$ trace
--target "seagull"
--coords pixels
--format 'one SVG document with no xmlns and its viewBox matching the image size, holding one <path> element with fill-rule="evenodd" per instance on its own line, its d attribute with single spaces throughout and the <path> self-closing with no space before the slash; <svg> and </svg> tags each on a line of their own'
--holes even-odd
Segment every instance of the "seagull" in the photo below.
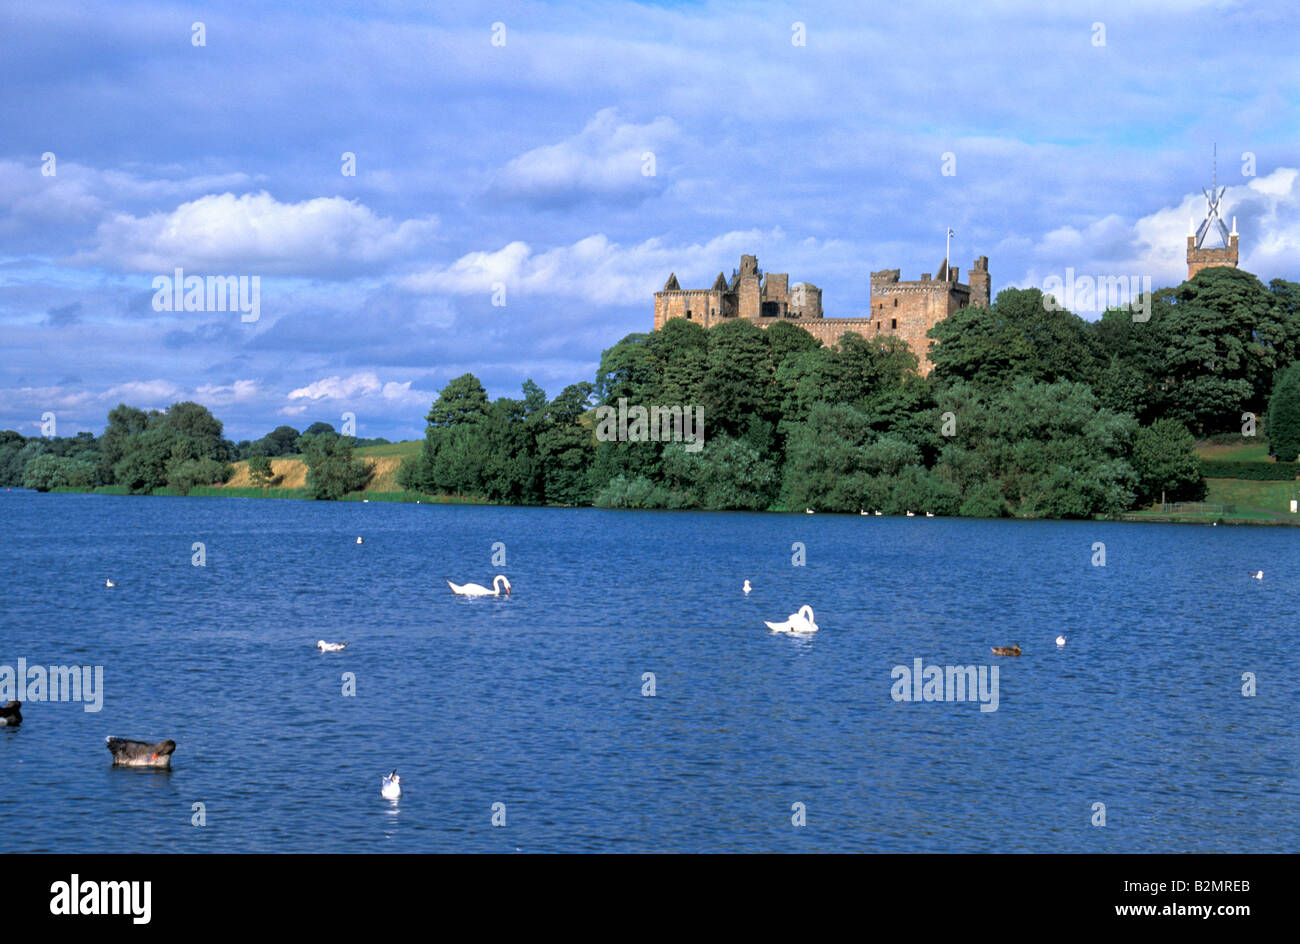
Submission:
<svg viewBox="0 0 1300 944">
<path fill-rule="evenodd" d="M 330 643 L 323 640 L 318 640 L 317 647 L 320 651 L 327 652 L 343 651 L 349 643 L 348 642 L 336 643 Z"/>
<path fill-rule="evenodd" d="M 1066 638 L 1063 633 L 1056 638 L 1055 642 L 1058 647 L 1064 647 L 1066 644 Z"/>
<path fill-rule="evenodd" d="M 745 594 L 749 594 L 751 592 L 752 588 L 750 581 L 745 578 L 742 589 Z"/>
<path fill-rule="evenodd" d="M 1250 574 L 1253 579 L 1263 580 L 1263 571 L 1259 570 Z"/>
<path fill-rule="evenodd" d="M 401 779 L 395 770 L 382 778 L 381 795 L 387 799 L 396 799 L 400 797 L 402 792 L 400 785 Z"/>
<path fill-rule="evenodd" d="M 106 579 L 105 584 L 106 588 L 113 588 L 117 586 L 115 582 L 110 579 Z"/>
<path fill-rule="evenodd" d="M 362 537 L 358 536 L 355 543 L 359 545 L 364 543 Z"/>
</svg>

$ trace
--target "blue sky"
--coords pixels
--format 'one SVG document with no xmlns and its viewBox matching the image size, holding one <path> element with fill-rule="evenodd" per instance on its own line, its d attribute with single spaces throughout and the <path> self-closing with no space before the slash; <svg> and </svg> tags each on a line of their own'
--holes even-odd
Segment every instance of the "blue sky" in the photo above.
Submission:
<svg viewBox="0 0 1300 944">
<path fill-rule="evenodd" d="M 1237 218 L 1244 269 L 1300 281 L 1300 72 L 1294 61 L 1299 16 L 1290 5 L 1185 2 L 910 4 L 705 2 L 684 4 L 586 3 L 54 3 L 0 7 L 0 427 L 37 435 L 42 413 L 55 412 L 60 434 L 100 429 L 116 402 L 159 408 L 185 398 L 208 404 L 236 440 L 354 412 L 359 436 L 418 437 L 431 399 L 450 378 L 472 370 L 494 395 L 514 395 L 529 376 L 554 396 L 567 383 L 592 379 L 602 349 L 652 324 L 652 294 L 675 271 L 685 287 L 704 287 L 751 251 L 763 268 L 822 286 L 827 316 L 856 316 L 867 308 L 870 270 L 899 267 L 906 279 L 937 270 L 951 225 L 953 262 L 965 272 L 976 255 L 989 255 L 994 291 L 1076 273 L 1150 276 L 1156 286 L 1181 282 L 1189 216 L 1200 222 L 1216 142 L 1227 221 Z M 245 324 L 237 312 L 155 312 L 152 280 L 179 267 L 193 274 L 259 276 L 260 318 Z M 343 152 L 355 154 L 356 176 L 342 174 Z M 194 46 L 193 23 L 202 22 L 206 45 Z"/>
</svg>

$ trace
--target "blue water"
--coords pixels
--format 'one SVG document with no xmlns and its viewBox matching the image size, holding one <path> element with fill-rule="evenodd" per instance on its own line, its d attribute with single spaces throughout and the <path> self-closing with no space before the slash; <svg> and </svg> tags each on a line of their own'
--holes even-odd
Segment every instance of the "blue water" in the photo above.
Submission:
<svg viewBox="0 0 1300 944">
<path fill-rule="evenodd" d="M 1296 612 L 1300 612 L 1300 530 L 1261 528 L 505 508 L 40 494 L 0 492 L 0 664 L 103 665 L 105 695 L 98 714 L 70 702 L 27 703 L 22 727 L 0 729 L 0 835 L 6 852 L 802 851 L 1293 852 L 1300 850 Z M 1000 666 L 999 710 L 981 713 L 976 703 L 892 701 L 892 667 L 925 663 Z M 104 735 L 178 742 L 171 772 L 112 769 Z M 452 596 L 443 578 L 488 584 L 498 571 L 512 580 L 509 599 L 466 600 Z M 813 605 L 820 632 L 804 639 L 769 633 L 762 620 L 782 620 L 804 602 Z M 379 797 L 380 776 L 396 767 L 406 792 L 395 804 Z M 1019 642 L 1021 659 L 995 659 L 988 647 Z M 318 653 L 319 639 L 351 641 L 345 653 Z M 1258 695 L 1242 696 L 1242 673 L 1256 673 Z M 206 543 L 206 567 L 191 565 L 193 542 Z M 792 566 L 793 541 L 806 545 L 806 566 Z M 492 566 L 493 542 L 505 543 L 506 566 Z M 342 695 L 344 672 L 356 673 L 356 696 Z M 792 826 L 793 804 L 804 803 L 807 826 Z M 644 672 L 655 673 L 655 697 L 642 696 Z M 1094 542 L 1105 542 L 1106 566 L 1093 566 Z M 1092 826 L 1095 803 L 1105 803 L 1106 827 Z M 192 826 L 195 802 L 205 804 L 206 826 Z M 495 803 L 504 804 L 506 826 L 491 825 Z"/>
</svg>

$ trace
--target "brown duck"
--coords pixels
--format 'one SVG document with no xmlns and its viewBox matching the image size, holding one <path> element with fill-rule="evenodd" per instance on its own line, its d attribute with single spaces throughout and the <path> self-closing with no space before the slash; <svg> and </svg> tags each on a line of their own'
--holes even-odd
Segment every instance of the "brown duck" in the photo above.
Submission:
<svg viewBox="0 0 1300 944">
<path fill-rule="evenodd" d="M 110 736 L 106 739 L 108 749 L 113 753 L 113 766 L 122 766 L 162 768 L 170 768 L 171 756 L 177 746 L 173 740 L 167 739 L 156 744 L 125 739 Z"/>
<path fill-rule="evenodd" d="M 1001 656 L 1008 656 L 1019 657 L 1021 654 L 1021 649 L 1018 644 L 1009 647 L 1005 646 L 992 647 L 991 650 L 993 654 Z"/>
</svg>

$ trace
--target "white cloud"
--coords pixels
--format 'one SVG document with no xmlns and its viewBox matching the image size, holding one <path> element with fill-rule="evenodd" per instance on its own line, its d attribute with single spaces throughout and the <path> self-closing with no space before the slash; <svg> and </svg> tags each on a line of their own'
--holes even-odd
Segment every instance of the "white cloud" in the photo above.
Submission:
<svg viewBox="0 0 1300 944">
<path fill-rule="evenodd" d="M 661 189 L 660 176 L 671 156 L 666 150 L 681 136 L 677 125 L 669 118 L 659 117 L 643 125 L 621 121 L 616 108 L 607 108 L 598 112 L 579 133 L 558 143 L 535 148 L 513 159 L 496 176 L 490 189 L 495 193 L 544 202 L 570 203 L 586 198 L 641 198 Z M 647 154 L 653 156 L 653 173 L 647 173 Z"/>
<path fill-rule="evenodd" d="M 512 292 L 581 297 L 600 304 L 649 304 L 653 293 L 662 287 L 670 273 L 676 273 L 683 287 L 708 288 L 719 270 L 726 272 L 738 265 L 742 253 L 756 253 L 773 261 L 773 271 L 790 272 L 794 281 L 816 282 L 826 270 L 862 263 L 846 244 L 808 238 L 792 241 L 780 229 L 731 231 L 702 244 L 669 245 L 657 237 L 628 247 L 612 242 L 603 234 L 591 235 L 573 244 L 535 253 L 527 243 L 515 241 L 495 251 L 472 251 L 447 266 L 413 274 L 401 282 L 401 287 L 413 292 L 489 295 L 497 282 L 507 286 L 507 305 Z"/>
<path fill-rule="evenodd" d="M 291 391 L 288 395 L 289 400 L 308 399 L 314 401 L 325 399 L 332 400 L 354 400 L 366 398 L 378 398 L 391 404 L 429 403 L 434 396 L 424 391 L 411 389 L 411 381 L 382 383 L 375 372 L 357 372 L 348 377 L 332 376 Z"/>
<path fill-rule="evenodd" d="M 347 275 L 416 254 L 427 247 L 437 226 L 435 217 L 398 222 L 378 216 L 363 204 L 340 197 L 318 198 L 298 203 L 281 203 L 265 192 L 237 196 L 231 193 L 207 196 L 182 204 L 170 212 L 138 217 L 122 213 L 100 224 L 97 231 L 97 249 L 70 260 L 74 263 L 112 263 L 131 271 L 165 273 L 178 266 L 209 272 L 315 276 Z"/>
</svg>

